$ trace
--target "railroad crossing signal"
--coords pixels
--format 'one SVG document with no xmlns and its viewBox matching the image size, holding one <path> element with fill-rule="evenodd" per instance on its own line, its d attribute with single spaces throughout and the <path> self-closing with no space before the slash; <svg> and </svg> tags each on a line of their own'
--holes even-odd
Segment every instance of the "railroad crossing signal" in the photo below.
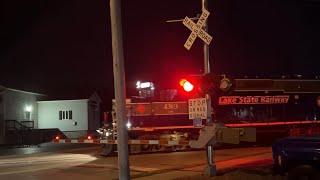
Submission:
<svg viewBox="0 0 320 180">
<path fill-rule="evenodd" d="M 191 47 L 197 36 L 203 40 L 207 45 L 209 45 L 212 39 L 212 38 L 207 32 L 202 29 L 205 23 L 205 22 L 210 14 L 210 12 L 205 9 L 203 9 L 203 11 L 196 25 L 191 19 L 186 16 L 183 22 L 183 24 L 187 27 L 192 31 L 184 45 L 185 48 L 189 50 L 190 50 Z"/>
</svg>

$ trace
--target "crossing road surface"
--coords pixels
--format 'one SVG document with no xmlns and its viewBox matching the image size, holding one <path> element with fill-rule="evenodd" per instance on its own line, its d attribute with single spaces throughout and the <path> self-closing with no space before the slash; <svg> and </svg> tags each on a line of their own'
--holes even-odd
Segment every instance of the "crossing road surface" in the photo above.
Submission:
<svg viewBox="0 0 320 180">
<path fill-rule="evenodd" d="M 100 157 L 99 154 L 100 149 L 97 145 L 96 147 L 89 147 L 78 149 L 67 150 L 48 152 L 40 152 L 28 154 L 0 156 L 0 180 L 20 179 L 23 180 L 68 180 L 72 179 L 81 180 L 95 180 L 118 179 L 118 170 L 117 157 Z M 206 155 L 205 151 L 190 151 L 188 152 L 158 153 L 135 155 L 130 155 L 130 161 L 131 179 L 171 179 L 175 177 L 188 176 L 196 175 L 202 172 L 203 167 L 206 163 Z M 226 168 L 232 165 L 240 165 L 256 161 L 267 163 L 271 163 L 271 151 L 270 147 L 257 147 L 253 148 L 246 148 L 219 150 L 215 151 L 215 159 L 218 168 Z"/>
</svg>

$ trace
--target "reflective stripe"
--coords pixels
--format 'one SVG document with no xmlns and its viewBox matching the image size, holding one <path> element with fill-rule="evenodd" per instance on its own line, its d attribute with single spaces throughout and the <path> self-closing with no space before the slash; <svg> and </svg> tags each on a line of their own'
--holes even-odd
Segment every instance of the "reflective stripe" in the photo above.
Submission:
<svg viewBox="0 0 320 180">
<path fill-rule="evenodd" d="M 159 141 L 160 140 L 149 140 L 149 144 L 160 144 Z"/>
<path fill-rule="evenodd" d="M 93 140 L 84 140 L 84 143 L 93 143 Z"/>
</svg>

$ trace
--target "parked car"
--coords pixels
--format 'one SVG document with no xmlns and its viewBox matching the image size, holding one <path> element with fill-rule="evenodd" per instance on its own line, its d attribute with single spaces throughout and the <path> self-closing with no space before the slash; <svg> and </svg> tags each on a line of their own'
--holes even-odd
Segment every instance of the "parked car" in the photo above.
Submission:
<svg viewBox="0 0 320 180">
<path fill-rule="evenodd" d="M 287 174 L 289 179 L 320 179 L 320 136 L 297 136 L 295 137 L 288 137 L 276 140 L 274 142 L 272 147 L 274 164 L 274 169 L 275 173 L 282 174 Z"/>
</svg>

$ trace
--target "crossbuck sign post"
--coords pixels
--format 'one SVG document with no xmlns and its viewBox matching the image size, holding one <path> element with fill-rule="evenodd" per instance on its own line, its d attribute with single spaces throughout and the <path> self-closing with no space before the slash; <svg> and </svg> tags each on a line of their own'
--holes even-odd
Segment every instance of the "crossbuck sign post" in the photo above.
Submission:
<svg viewBox="0 0 320 180">
<path fill-rule="evenodd" d="M 212 40 L 212 38 L 207 32 L 207 24 L 208 24 L 207 20 L 210 14 L 207 10 L 208 4 L 207 0 L 201 0 L 202 2 L 202 13 L 200 17 L 197 22 L 198 23 L 194 23 L 191 19 L 187 17 L 183 20 L 183 24 L 192 31 L 184 45 L 185 48 L 189 50 L 197 37 L 198 37 L 204 41 L 204 73 L 210 73 L 209 52 L 209 45 Z M 204 170 L 205 177 L 206 176 L 212 176 L 216 174 L 216 166 L 214 163 L 212 154 L 213 148 L 212 150 L 212 145 L 207 144 L 208 141 L 203 144 L 201 144 L 201 146 L 206 145 L 207 153 L 207 157 L 208 163 Z M 209 94 L 205 94 L 205 98 L 207 106 L 200 111 L 201 112 L 208 112 L 208 109 L 211 109 L 211 98 Z M 215 132 L 215 126 L 206 126 L 204 127 L 210 130 L 204 130 L 199 132 Z M 199 116 L 194 118 L 194 123 L 197 127 L 199 123 L 196 123 L 200 120 L 201 122 L 202 117 L 198 115 L 195 116 Z M 211 122 L 212 121 L 211 116 L 211 114 L 207 116 L 203 115 L 203 118 L 206 118 L 207 122 Z M 200 135 L 197 142 L 202 142 L 202 141 L 207 138 L 201 137 L 201 133 Z M 208 137 L 210 137 L 209 140 L 213 137 L 211 133 Z"/>
<path fill-rule="evenodd" d="M 212 38 L 207 32 L 202 29 L 207 19 L 210 14 L 206 9 L 203 9 L 203 11 L 197 23 L 194 23 L 191 19 L 186 16 L 184 20 L 183 19 L 183 24 L 187 27 L 192 31 L 184 45 L 185 48 L 189 50 L 197 37 L 201 38 L 207 45 L 209 45 L 212 39 Z"/>
</svg>

